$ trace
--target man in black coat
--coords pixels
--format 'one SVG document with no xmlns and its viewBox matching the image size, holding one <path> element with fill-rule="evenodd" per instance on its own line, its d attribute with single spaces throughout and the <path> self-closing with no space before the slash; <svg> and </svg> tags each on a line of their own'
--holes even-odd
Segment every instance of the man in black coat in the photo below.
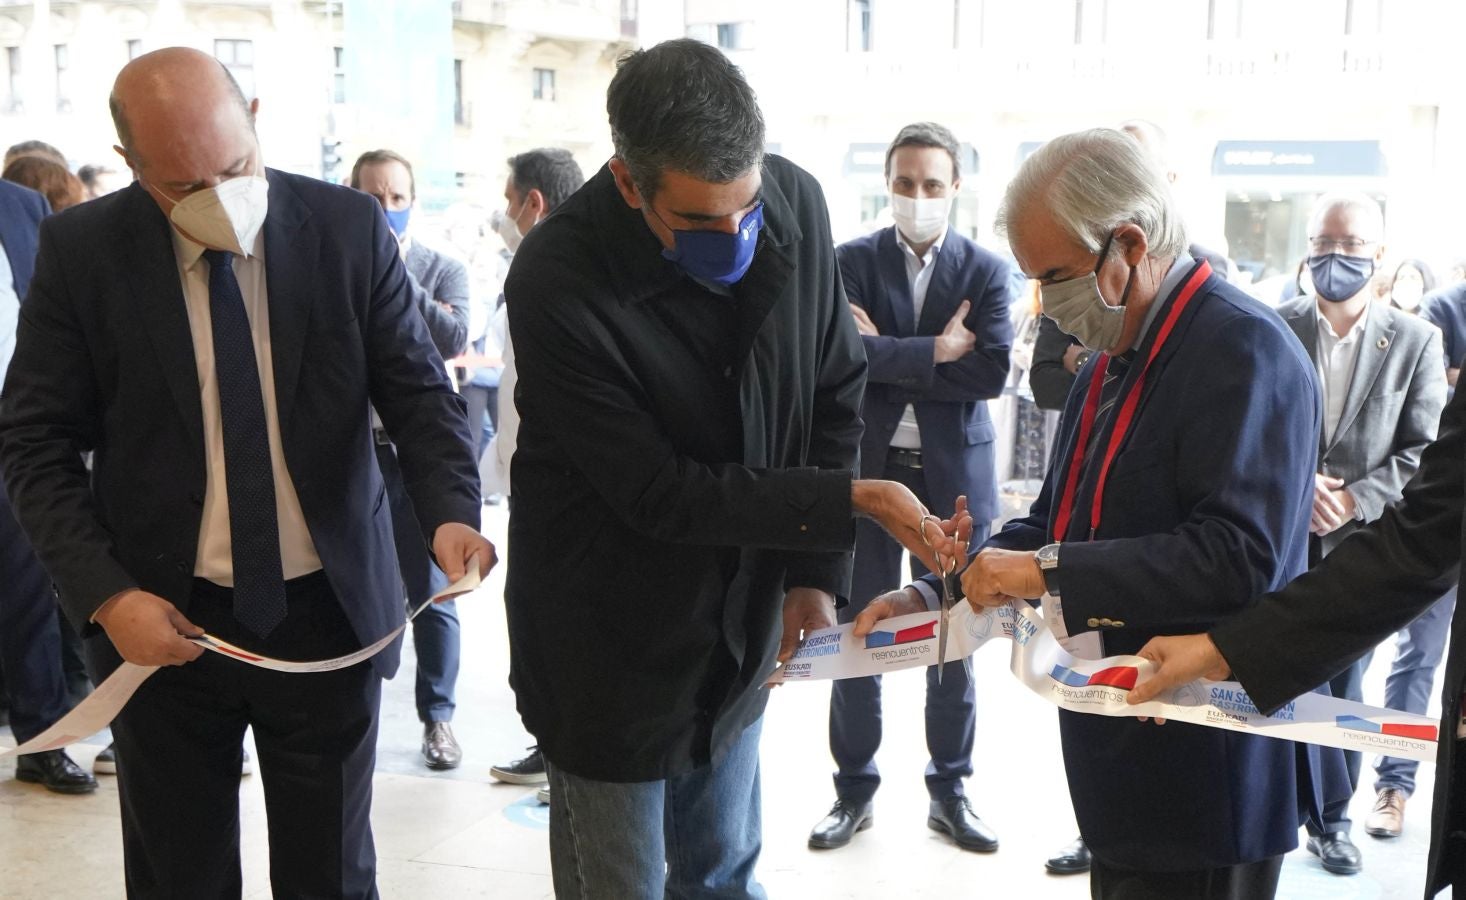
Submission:
<svg viewBox="0 0 1466 900">
<path fill-rule="evenodd" d="M 550 765 L 552 869 L 558 897 L 764 896 L 752 875 L 760 847 L 758 738 L 768 676 L 795 650 L 801 630 L 834 624 L 837 598 L 848 598 L 854 514 L 874 515 L 930 566 L 938 563 L 920 535 L 922 508 L 910 491 L 893 482 L 854 481 L 866 360 L 837 274 L 825 202 L 815 179 L 783 159 L 765 155 L 763 118 L 741 73 L 714 47 L 679 39 L 625 57 L 608 91 L 615 158 L 524 239 L 504 289 L 519 373 L 515 397 L 522 420 L 512 470 L 516 504 L 509 531 L 515 555 L 506 586 L 512 680 L 522 717 Z M 928 528 L 942 553 L 956 547 Z"/>
</svg>

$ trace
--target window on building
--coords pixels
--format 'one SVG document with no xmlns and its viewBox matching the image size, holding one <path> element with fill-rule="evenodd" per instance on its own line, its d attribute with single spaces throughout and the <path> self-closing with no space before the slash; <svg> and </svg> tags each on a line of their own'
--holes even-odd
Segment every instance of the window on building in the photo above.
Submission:
<svg viewBox="0 0 1466 900">
<path fill-rule="evenodd" d="M 730 50 L 742 49 L 741 33 L 742 23 L 717 23 L 716 28 L 716 45 L 721 49 Z"/>
<path fill-rule="evenodd" d="M 454 98 L 454 121 L 456 125 L 468 125 L 464 94 L 463 59 L 454 59 L 453 64 Z"/>
<path fill-rule="evenodd" d="M 6 47 L 7 74 L 7 91 L 6 108 L 12 112 L 19 112 L 24 108 L 22 89 L 21 48 L 17 46 Z"/>
<path fill-rule="evenodd" d="M 1242 0 L 1208 0 L 1208 15 L 1207 38 L 1211 40 L 1231 40 L 1240 37 L 1242 30 L 1242 17 L 1243 9 Z"/>
<path fill-rule="evenodd" d="M 872 49 L 871 17 L 872 13 L 872 0 L 847 0 L 847 50 L 866 52 Z"/>
<path fill-rule="evenodd" d="M 1106 36 L 1106 10 L 1109 0 L 1074 0 L 1074 44 L 1095 43 L 1104 43 Z"/>
<path fill-rule="evenodd" d="M 1381 33 L 1384 19 L 1384 0 L 1347 0 L 1345 34 L 1350 35 L 1376 35 Z"/>
<path fill-rule="evenodd" d="M 346 77 L 344 63 L 344 47 L 333 47 L 333 70 L 332 103 L 341 104 L 346 102 Z M 457 61 L 455 61 L 455 78 L 457 75 Z"/>
<path fill-rule="evenodd" d="M 71 82 L 68 44 L 56 44 L 54 48 L 55 74 L 55 91 L 57 110 L 61 112 L 70 112 L 72 107 L 71 98 Z"/>
<path fill-rule="evenodd" d="M 539 100 L 552 101 L 556 100 L 555 75 L 555 70 L 542 68 L 533 69 L 532 81 L 533 99 Z"/>
<path fill-rule="evenodd" d="M 214 55 L 234 77 L 245 97 L 252 100 L 256 95 L 253 42 L 249 40 L 221 39 L 214 41 Z"/>
<path fill-rule="evenodd" d="M 125 42 L 126 46 L 127 57 L 129 61 L 134 60 L 143 54 L 143 43 L 141 39 L 130 39 Z"/>
</svg>

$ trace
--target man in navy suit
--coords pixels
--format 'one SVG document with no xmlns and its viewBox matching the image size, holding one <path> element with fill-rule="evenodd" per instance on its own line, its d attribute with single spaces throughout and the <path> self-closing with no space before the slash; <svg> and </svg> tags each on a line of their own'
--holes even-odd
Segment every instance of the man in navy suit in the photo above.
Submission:
<svg viewBox="0 0 1466 900">
<path fill-rule="evenodd" d="M 965 495 L 982 533 L 997 514 L 993 425 L 985 402 L 1000 395 L 1009 370 L 1011 269 L 1003 260 L 947 227 L 952 204 L 961 184 L 959 147 L 949 129 L 924 121 L 903 127 L 887 150 L 885 169 L 896 225 L 839 246 L 836 252 L 848 299 L 862 336 L 870 368 L 861 413 L 866 425 L 861 446 L 861 476 L 904 483 L 935 515 L 951 516 L 956 496 Z M 937 667 L 927 669 L 926 737 L 931 757 L 925 772 L 931 807 L 927 826 L 950 835 L 964 850 L 995 851 L 999 838 L 971 811 L 961 780 L 971 775 L 975 722 L 974 691 L 963 663 L 953 662 L 939 680 Z M 830 710 L 830 747 L 837 764 L 835 806 L 810 834 L 810 846 L 825 849 L 843 846 L 872 823 L 872 800 L 881 780 L 873 758 L 881 742 L 881 678 L 873 676 L 834 682 Z M 901 570 L 902 548 L 874 522 L 858 522 L 851 603 L 839 612 L 842 622 L 852 621 L 869 600 L 906 580 Z M 915 575 L 927 571 L 913 558 Z"/>
<path fill-rule="evenodd" d="M 1307 559 L 1320 409 L 1318 384 L 1305 352 L 1280 318 L 1186 253 L 1187 240 L 1164 176 L 1136 142 L 1118 130 L 1098 129 L 1057 138 L 1029 157 L 1009 187 L 999 215 L 1022 271 L 1041 282 L 1044 312 L 1093 351 L 1065 408 L 1056 460 L 1031 511 L 988 540 L 961 577 L 963 594 L 977 608 L 1047 594 L 1045 616 L 1080 656 L 1132 654 L 1152 636 L 1215 622 L 1304 570 Z M 1060 726 L 1066 772 L 1081 835 L 1093 854 L 1092 895 L 1098 898 L 1264 898 L 1274 896 L 1283 855 L 1296 847 L 1303 752 L 1288 742 L 1177 723 L 1165 725 L 1061 711 Z M 926 608 L 931 583 L 879 597 L 856 626 L 861 635 L 880 617 Z"/>
<path fill-rule="evenodd" d="M 43 732 L 69 710 L 61 659 L 62 640 L 50 580 L 16 520 L 8 496 L 0 488 L 0 575 L 7 586 L 0 593 L 0 667 L 10 704 L 11 730 L 19 744 Z M 8 366 L 13 353 L 17 318 L 34 270 L 39 224 L 50 212 L 43 195 L 7 181 L 0 181 L 0 294 L 0 375 Z M 96 789 L 96 781 L 73 761 L 62 749 L 19 757 L 16 767 L 16 779 L 40 784 L 57 793 L 86 793 Z"/>
<path fill-rule="evenodd" d="M 423 540 L 452 580 L 477 556 L 481 572 L 494 562 L 493 549 L 478 532 L 478 485 L 466 418 L 412 297 L 395 241 L 376 202 L 362 193 L 263 168 L 253 126 L 256 109 L 217 61 L 192 49 L 172 48 L 144 55 L 121 70 L 111 97 L 121 153 L 138 179 L 132 187 L 68 211 L 43 225 L 35 277 L 22 314 L 0 422 L 0 462 L 15 508 L 74 623 L 88 629 L 88 657 L 99 679 L 122 661 L 160 666 L 115 720 L 127 888 L 130 897 L 239 897 L 238 780 L 243 732 L 253 727 L 269 819 L 271 878 L 275 896 L 377 897 L 369 812 L 381 680 L 398 666 L 398 642 L 366 663 L 327 673 L 282 675 L 201 651 L 187 636 L 207 632 L 266 656 L 306 661 L 346 654 L 383 637 L 404 620 L 389 508 L 374 454 L 367 406 L 375 407 L 396 444 Z M 95 459 L 90 480 L 80 458 L 89 449 Z"/>
</svg>

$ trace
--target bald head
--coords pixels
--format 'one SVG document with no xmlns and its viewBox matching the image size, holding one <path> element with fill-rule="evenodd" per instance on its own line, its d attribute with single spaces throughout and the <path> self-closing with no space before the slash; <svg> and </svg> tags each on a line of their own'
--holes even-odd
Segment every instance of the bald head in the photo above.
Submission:
<svg viewBox="0 0 1466 900">
<path fill-rule="evenodd" d="M 212 56 L 190 48 L 172 47 L 144 54 L 123 67 L 117 78 L 109 101 L 121 148 L 134 161 L 147 158 L 186 138 L 190 142 L 209 142 L 234 139 L 241 130 L 253 138 L 254 115 L 258 101 L 247 101 L 228 70 Z"/>
</svg>

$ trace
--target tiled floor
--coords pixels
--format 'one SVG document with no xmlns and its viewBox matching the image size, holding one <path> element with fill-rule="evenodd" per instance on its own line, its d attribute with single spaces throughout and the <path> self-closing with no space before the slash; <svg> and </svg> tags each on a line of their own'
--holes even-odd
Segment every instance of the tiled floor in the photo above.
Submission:
<svg viewBox="0 0 1466 900">
<path fill-rule="evenodd" d="M 885 744 L 879 757 L 887 778 L 877 801 L 877 824 L 844 850 L 817 852 L 806 848 L 807 832 L 833 801 L 825 727 L 828 686 L 794 685 L 777 690 L 771 701 L 763 738 L 765 844 L 759 876 L 772 897 L 842 898 L 949 897 L 1079 900 L 1088 895 L 1085 879 L 1045 876 L 1041 860 L 1075 835 L 1058 753 L 1055 714 L 1005 675 L 1006 653 L 992 646 L 975 657 L 974 672 L 980 686 L 977 773 L 968 786 L 976 810 L 1000 833 L 1002 848 L 992 855 L 967 854 L 926 828 L 920 674 L 908 672 L 886 677 Z M 453 773 L 430 773 L 417 762 L 418 727 L 412 705 L 411 656 L 385 693 L 374 813 L 381 893 L 388 898 L 550 898 L 545 809 L 533 801 L 533 789 L 491 784 L 488 766 L 518 757 L 530 740 L 519 725 L 507 679 L 507 657 L 499 572 L 485 589 L 459 602 L 466 643 L 455 727 L 468 756 Z M 107 778 L 96 795 L 60 797 L 12 779 L 13 762 L 0 759 L 0 900 L 121 898 L 121 857 L 115 785 Z M 1403 838 L 1387 843 L 1357 835 L 1365 856 L 1365 873 L 1348 879 L 1330 875 L 1302 850 L 1288 857 L 1280 897 L 1287 899 L 1368 900 L 1421 897 L 1427 841 L 1431 767 L 1422 767 L 1422 784 Z M 246 896 L 269 898 L 263 805 L 258 775 L 242 781 Z M 1366 684 L 1367 696 L 1378 698 L 1389 653 L 1380 653 Z M 102 736 L 72 751 L 87 766 L 105 740 Z M 485 531 L 502 540 L 504 513 L 490 510 Z M 1366 787 L 1355 800 L 1356 821 L 1362 821 L 1371 799 Z"/>
</svg>

